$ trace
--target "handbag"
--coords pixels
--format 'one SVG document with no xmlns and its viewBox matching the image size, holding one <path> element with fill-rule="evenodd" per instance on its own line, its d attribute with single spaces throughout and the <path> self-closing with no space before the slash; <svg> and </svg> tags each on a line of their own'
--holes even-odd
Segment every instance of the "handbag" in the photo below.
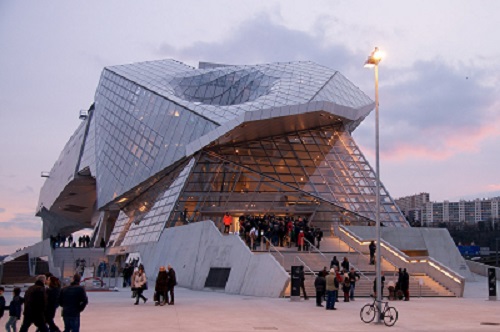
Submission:
<svg viewBox="0 0 500 332">
<path fill-rule="evenodd" d="M 142 287 L 143 290 L 147 290 L 148 288 L 148 283 L 146 282 Z"/>
</svg>

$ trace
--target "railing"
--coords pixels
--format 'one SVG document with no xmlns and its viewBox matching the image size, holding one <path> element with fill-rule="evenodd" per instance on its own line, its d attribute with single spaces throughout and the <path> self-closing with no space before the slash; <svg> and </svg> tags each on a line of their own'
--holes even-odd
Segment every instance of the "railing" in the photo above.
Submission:
<svg viewBox="0 0 500 332">
<path fill-rule="evenodd" d="M 311 247 L 315 248 L 313 249 L 319 253 L 324 258 L 325 258 L 328 264 L 330 263 L 330 260 L 315 246 L 309 241 L 305 238 L 303 239 L 309 243 L 309 248 Z M 367 276 L 358 269 L 357 270 L 356 265 L 351 262 L 350 261 L 350 266 L 351 266 L 358 272 L 360 276 L 368 280 L 370 280 Z M 361 252 L 357 251 L 359 254 L 363 256 L 363 255 Z M 348 247 L 350 248 L 349 244 Z M 353 249 L 355 250 L 354 247 Z M 310 250 L 309 251 L 310 253 Z"/>
<path fill-rule="evenodd" d="M 284 269 L 285 267 L 285 258 L 283 254 L 276 248 L 266 236 L 262 235 L 262 238 L 267 242 L 266 245 L 269 244 L 269 248 L 268 251 L 271 252 L 271 249 L 274 249 L 280 256 L 282 260 L 282 265 Z"/>
<path fill-rule="evenodd" d="M 381 250 L 384 250 L 384 259 L 391 263 L 393 265 L 406 267 L 408 271 L 415 269 L 416 264 L 422 265 L 423 268 L 426 274 L 446 287 L 458 297 L 462 297 L 463 295 L 465 283 L 465 278 L 448 267 L 429 256 L 423 257 L 411 257 L 402 252 L 398 249 L 387 242 L 381 239 Z M 356 235 L 352 233 L 343 226 L 339 226 L 339 236 L 345 236 L 344 242 L 352 242 L 360 247 L 367 246 L 371 241 L 363 241 Z M 388 256 L 398 260 L 400 264 L 395 264 L 388 259 Z"/>
<path fill-rule="evenodd" d="M 295 256 L 294 261 L 294 263 L 297 259 L 298 260 L 314 275 L 318 274 L 312 270 L 299 256 Z"/>
</svg>

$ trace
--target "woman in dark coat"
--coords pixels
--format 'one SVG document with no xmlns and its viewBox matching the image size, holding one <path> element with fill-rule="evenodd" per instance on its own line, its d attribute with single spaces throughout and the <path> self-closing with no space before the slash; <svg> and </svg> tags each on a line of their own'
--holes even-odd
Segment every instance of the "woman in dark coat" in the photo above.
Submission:
<svg viewBox="0 0 500 332">
<path fill-rule="evenodd" d="M 48 288 L 46 288 L 47 299 L 47 303 L 45 316 L 48 327 L 50 332 L 60 332 L 60 330 L 54 322 L 54 318 L 58 307 L 59 306 L 58 302 L 61 289 L 61 285 L 59 279 L 54 276 L 50 276 L 47 281 Z"/>
<path fill-rule="evenodd" d="M 161 306 L 165 305 L 168 301 L 167 299 L 168 283 L 168 274 L 164 266 L 161 266 L 156 280 L 155 289 L 155 304 L 156 306 L 161 305 Z"/>
</svg>

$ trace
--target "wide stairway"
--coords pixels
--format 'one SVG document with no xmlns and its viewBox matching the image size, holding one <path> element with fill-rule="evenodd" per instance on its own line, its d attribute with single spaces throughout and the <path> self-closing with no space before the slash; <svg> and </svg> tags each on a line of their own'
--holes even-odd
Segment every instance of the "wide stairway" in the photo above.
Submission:
<svg viewBox="0 0 500 332">
<path fill-rule="evenodd" d="M 269 251 L 275 258 L 285 269 L 288 273 L 292 272 L 290 267 L 304 265 L 305 277 L 306 275 L 305 284 L 306 292 L 309 297 L 315 297 L 314 281 L 317 273 L 325 268 L 329 271 L 330 267 L 330 262 L 335 255 L 341 264 L 345 256 L 350 263 L 350 266 L 355 268 L 361 275 L 360 279 L 356 284 L 355 293 L 355 297 L 369 297 L 373 292 L 373 283 L 376 275 L 375 266 L 369 264 L 369 255 L 354 251 L 344 242 L 337 237 L 333 236 L 326 236 L 321 242 L 319 251 L 312 248 L 307 252 L 301 252 L 292 244 L 292 248 L 284 247 L 270 247 Z M 455 296 L 451 291 L 428 276 L 424 274 L 410 274 L 410 297 L 453 297 Z M 389 280 L 397 281 L 397 276 L 398 268 L 382 258 L 381 270 L 386 279 L 383 295 L 388 297 L 388 292 L 386 287 Z M 263 245 L 254 253 L 267 252 Z M 290 285 L 283 296 L 287 297 L 290 296 Z"/>
</svg>

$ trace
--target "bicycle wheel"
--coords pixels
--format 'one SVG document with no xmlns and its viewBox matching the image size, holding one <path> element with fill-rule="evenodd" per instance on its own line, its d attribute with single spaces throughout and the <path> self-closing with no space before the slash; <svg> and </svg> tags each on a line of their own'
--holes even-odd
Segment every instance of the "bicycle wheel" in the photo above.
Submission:
<svg viewBox="0 0 500 332">
<path fill-rule="evenodd" d="M 384 315 L 384 324 L 387 326 L 393 326 L 396 322 L 398 318 L 398 314 L 397 310 L 393 307 L 389 307 L 385 310 Z"/>
<path fill-rule="evenodd" d="M 360 312 L 360 317 L 363 322 L 368 323 L 372 322 L 374 320 L 375 316 L 375 310 L 376 312 L 375 306 L 370 304 L 365 304 L 367 305 L 363 306 Z"/>
</svg>

